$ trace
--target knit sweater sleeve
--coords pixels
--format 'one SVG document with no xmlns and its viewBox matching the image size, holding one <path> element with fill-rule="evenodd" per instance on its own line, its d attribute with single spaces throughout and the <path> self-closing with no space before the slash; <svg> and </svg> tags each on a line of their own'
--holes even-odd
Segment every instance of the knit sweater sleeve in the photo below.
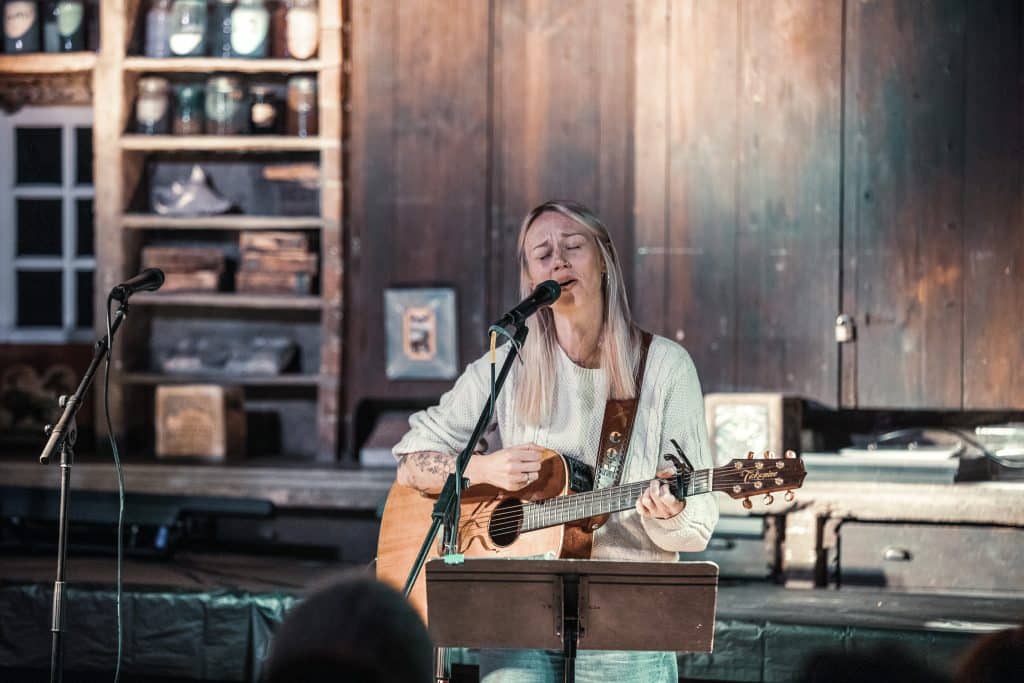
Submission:
<svg viewBox="0 0 1024 683">
<path fill-rule="evenodd" d="M 662 413 L 661 453 L 676 453 L 671 438 L 676 440 L 696 470 L 714 467 L 708 440 L 703 397 L 695 365 L 687 352 L 680 346 L 672 344 L 671 356 L 667 364 L 661 400 Z M 676 516 L 666 520 L 640 517 L 643 527 L 653 542 L 664 550 L 683 552 L 696 552 L 705 549 L 719 517 L 719 507 L 714 492 L 687 498 L 684 510 Z"/>
<path fill-rule="evenodd" d="M 470 364 L 449 391 L 443 394 L 438 404 L 413 414 L 409 419 L 410 429 L 392 451 L 396 459 L 410 453 L 427 451 L 454 454 L 460 453 L 471 436 L 485 404 L 489 397 L 490 375 L 489 362 L 487 355 Z M 499 368 L 504 356 L 503 350 L 498 357 Z"/>
</svg>

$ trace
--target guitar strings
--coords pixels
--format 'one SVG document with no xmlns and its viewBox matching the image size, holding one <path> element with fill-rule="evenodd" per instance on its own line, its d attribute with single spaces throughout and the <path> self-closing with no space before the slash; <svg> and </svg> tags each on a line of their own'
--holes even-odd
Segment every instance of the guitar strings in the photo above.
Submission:
<svg viewBox="0 0 1024 683">
<path fill-rule="evenodd" d="M 570 512 L 583 506 L 606 503 L 623 495 L 633 497 L 633 503 L 652 481 L 661 481 L 669 485 L 670 491 L 676 493 L 678 489 L 676 478 L 662 479 L 656 478 L 647 481 L 630 483 L 604 489 L 597 489 L 573 495 L 559 496 L 536 502 L 524 502 L 521 507 L 509 510 L 501 510 L 490 513 L 480 513 L 461 516 L 465 520 L 476 520 L 480 518 L 490 518 L 492 522 L 513 521 L 513 527 L 530 512 L 545 507 L 539 514 L 545 514 Z M 739 484 L 749 484 L 746 474 L 750 468 L 737 469 L 726 466 L 712 470 L 703 470 L 682 475 L 682 483 L 684 490 L 691 484 L 707 483 L 712 472 L 716 472 L 714 479 L 715 484 L 726 487 Z M 795 486 L 783 484 L 752 491 L 749 495 L 782 491 Z M 761 471 L 774 472 L 781 475 L 782 471 L 770 467 Z M 787 477 L 792 474 L 794 470 L 785 473 Z"/>
<path fill-rule="evenodd" d="M 522 533 L 573 521 L 622 511 L 634 506 L 640 494 L 636 495 L 625 495 L 614 498 L 610 497 L 579 503 L 572 501 L 547 510 L 542 510 L 531 515 L 526 507 L 522 513 L 517 510 L 500 512 L 493 515 L 487 529 L 491 536 L 513 531 Z M 597 507 L 599 503 L 607 503 L 617 499 L 615 509 L 600 511 L 587 509 L 592 506 Z M 561 521 L 558 518 L 567 513 L 571 514 L 574 519 Z M 758 493 L 772 493 L 786 490 L 785 489 L 759 490 Z M 469 519 L 486 518 L 486 514 L 469 516 Z"/>
<path fill-rule="evenodd" d="M 529 511 L 540 510 L 543 506 L 542 514 L 557 511 L 562 512 L 595 502 L 605 502 L 623 494 L 630 497 L 638 497 L 653 479 L 645 482 L 635 482 L 606 489 L 599 489 L 588 492 L 579 497 L 575 495 L 561 496 L 535 502 L 526 502 L 519 508 L 512 510 L 500 510 L 490 514 L 480 513 L 473 515 L 463 516 L 463 519 L 475 519 L 489 516 L 492 521 L 503 521 L 507 519 L 524 517 Z M 670 489 L 675 492 L 674 482 L 670 482 Z M 689 484 L 690 479 L 684 479 L 684 485 Z M 703 475 L 704 480 L 708 477 Z"/>
<path fill-rule="evenodd" d="M 556 509 L 560 510 L 587 505 L 597 502 L 607 502 L 623 495 L 630 496 L 639 496 L 651 481 L 663 481 L 669 485 L 670 490 L 674 493 L 678 490 L 677 483 L 673 480 L 652 479 L 645 482 L 636 482 L 611 488 L 594 490 L 580 494 L 555 497 L 541 501 L 524 503 L 522 509 L 533 510 L 543 506 L 549 508 L 543 512 Z M 714 478 L 717 484 L 728 486 L 746 482 L 743 474 L 730 472 Z M 684 489 L 691 484 L 706 484 L 709 479 L 708 475 L 699 473 L 695 478 L 684 478 L 683 482 Z M 505 517 L 521 517 L 519 509 L 515 510 L 499 511 L 492 513 L 492 519 L 501 519 Z M 750 494 L 755 495 L 760 492 L 770 492 L 784 490 L 788 487 L 784 484 L 779 486 L 759 489 Z M 486 512 L 467 517 L 486 516 Z"/>
<path fill-rule="evenodd" d="M 635 482 L 621 486 L 587 492 L 581 495 L 560 496 L 537 502 L 523 504 L 522 508 L 492 512 L 491 519 L 498 521 L 505 519 L 518 518 L 544 507 L 548 509 L 541 510 L 541 514 L 556 511 L 560 512 L 579 507 L 616 500 L 623 496 L 638 497 L 653 479 L 646 482 Z M 716 483 L 727 486 L 731 484 L 746 483 L 743 476 L 730 473 L 726 475 L 720 475 L 715 479 Z M 708 475 L 699 475 L 696 480 L 689 478 L 683 480 L 684 488 L 692 483 L 707 483 Z M 766 490 L 762 488 L 752 492 L 751 495 L 756 495 L 761 492 L 767 493 L 786 489 L 786 484 L 778 487 L 770 487 Z M 678 489 L 675 481 L 666 481 L 674 494 Z M 470 519 L 486 517 L 487 512 L 464 517 Z"/>
<path fill-rule="evenodd" d="M 502 533 L 524 526 L 526 522 L 540 522 L 542 527 L 555 523 L 554 519 L 565 513 L 586 513 L 587 507 L 596 507 L 613 502 L 624 509 L 631 507 L 651 482 L 634 483 L 611 489 L 594 491 L 586 497 L 564 496 L 537 503 L 527 503 L 517 510 L 498 511 L 491 516 L 490 530 L 494 533 Z M 604 514 L 595 512 L 588 514 L 579 514 L 580 519 L 597 514 Z M 670 484 L 670 489 L 676 488 Z"/>
<path fill-rule="evenodd" d="M 585 496 L 567 495 L 532 503 L 525 503 L 516 509 L 496 511 L 490 514 L 482 513 L 462 517 L 468 520 L 490 517 L 489 532 L 498 534 L 522 528 L 526 522 L 543 522 L 539 528 L 553 525 L 558 522 L 543 523 L 567 512 L 575 514 L 583 512 L 578 519 L 605 514 L 596 512 L 586 515 L 586 508 L 616 501 L 616 506 L 621 505 L 626 506 L 607 513 L 624 510 L 633 505 L 651 481 L 665 481 L 674 494 L 678 489 L 676 481 L 653 479 L 646 482 L 635 482 L 620 486 L 586 492 Z M 727 485 L 747 482 L 742 471 L 722 473 L 715 478 L 715 483 Z M 692 483 L 707 483 L 709 476 L 705 471 L 683 479 L 683 488 Z M 770 493 L 785 490 L 785 485 L 775 488 L 759 489 L 750 494 Z M 531 515 L 534 519 L 528 520 Z"/>
</svg>

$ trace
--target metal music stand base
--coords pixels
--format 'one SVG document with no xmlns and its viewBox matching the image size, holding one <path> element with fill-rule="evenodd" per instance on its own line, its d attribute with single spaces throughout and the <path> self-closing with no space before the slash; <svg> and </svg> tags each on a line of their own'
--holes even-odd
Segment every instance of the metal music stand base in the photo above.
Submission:
<svg viewBox="0 0 1024 683">
<path fill-rule="evenodd" d="M 712 652 L 719 566 L 710 562 L 630 562 L 626 561 L 470 559 L 456 566 L 436 559 L 426 564 L 428 620 L 430 634 L 439 647 L 561 649 L 565 660 L 565 680 L 572 683 L 577 649 Z"/>
</svg>

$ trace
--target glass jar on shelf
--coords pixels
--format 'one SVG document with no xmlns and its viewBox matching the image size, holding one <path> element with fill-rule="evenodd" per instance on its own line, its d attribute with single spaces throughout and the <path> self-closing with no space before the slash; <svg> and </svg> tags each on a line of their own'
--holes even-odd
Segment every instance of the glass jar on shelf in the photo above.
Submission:
<svg viewBox="0 0 1024 683">
<path fill-rule="evenodd" d="M 41 19 L 39 2 L 24 0 L 7 0 L 3 5 L 4 53 L 21 53 L 38 52 L 40 48 Z"/>
<path fill-rule="evenodd" d="M 169 132 L 169 115 L 168 82 L 166 78 L 155 76 L 139 77 L 137 85 L 136 114 L 136 131 L 141 134 L 152 135 L 163 135 Z"/>
<path fill-rule="evenodd" d="M 223 75 L 214 75 L 207 80 L 205 92 L 205 129 L 208 134 L 217 135 L 238 135 L 248 133 L 249 112 L 240 80 L 237 76 Z"/>
<path fill-rule="evenodd" d="M 243 58 L 265 58 L 268 53 L 270 14 L 264 0 L 239 0 L 231 14 L 231 47 L 233 56 Z"/>
<path fill-rule="evenodd" d="M 231 16 L 236 4 L 236 0 L 213 0 L 211 7 L 211 14 L 208 24 L 208 41 L 207 54 L 212 57 L 221 58 L 229 58 L 233 56 L 231 45 Z"/>
<path fill-rule="evenodd" d="M 280 126 L 280 114 L 277 94 L 273 86 L 265 84 L 256 84 L 251 86 L 249 91 L 250 97 L 250 129 L 253 134 L 268 135 L 278 134 Z"/>
<path fill-rule="evenodd" d="M 318 135 L 318 110 L 317 105 L 316 82 L 315 77 L 304 75 L 296 75 L 288 79 L 286 123 L 286 134 L 301 137 L 314 137 Z"/>
<path fill-rule="evenodd" d="M 174 0 L 171 9 L 169 32 L 169 44 L 171 57 L 184 57 L 201 56 L 205 54 L 207 21 L 206 6 L 206 0 Z"/>
<path fill-rule="evenodd" d="M 86 50 L 86 12 L 85 3 L 80 0 L 60 0 L 57 4 L 56 10 L 58 46 L 58 52 L 69 52 Z"/>
<path fill-rule="evenodd" d="M 287 53 L 291 58 L 303 60 L 316 56 L 319 38 L 319 13 L 317 0 L 286 0 L 286 11 L 284 16 L 285 42 Z"/>
<path fill-rule="evenodd" d="M 153 58 L 166 58 L 170 56 L 171 7 L 171 0 L 154 0 L 151 4 L 146 16 L 144 51 L 145 56 Z"/>
<path fill-rule="evenodd" d="M 172 120 L 172 132 L 176 135 L 201 135 L 204 131 L 204 113 L 203 86 L 197 83 L 185 83 L 175 86 L 175 101 L 174 114 Z"/>
</svg>

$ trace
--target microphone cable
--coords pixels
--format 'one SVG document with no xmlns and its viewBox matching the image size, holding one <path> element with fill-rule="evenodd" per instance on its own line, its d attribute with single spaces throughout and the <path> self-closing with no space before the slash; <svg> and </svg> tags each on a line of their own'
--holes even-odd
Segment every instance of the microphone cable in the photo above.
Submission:
<svg viewBox="0 0 1024 683">
<path fill-rule="evenodd" d="M 116 608 L 117 654 L 114 676 L 114 683 L 119 681 L 122 657 L 123 639 L 122 607 L 121 602 L 122 595 L 123 535 L 125 496 L 124 475 L 110 413 L 109 391 L 112 344 L 111 305 L 113 301 L 113 290 L 107 299 L 106 312 L 106 331 L 107 329 L 104 380 L 104 408 L 108 437 L 112 450 L 118 484 L 118 515 L 115 604 Z"/>
</svg>

